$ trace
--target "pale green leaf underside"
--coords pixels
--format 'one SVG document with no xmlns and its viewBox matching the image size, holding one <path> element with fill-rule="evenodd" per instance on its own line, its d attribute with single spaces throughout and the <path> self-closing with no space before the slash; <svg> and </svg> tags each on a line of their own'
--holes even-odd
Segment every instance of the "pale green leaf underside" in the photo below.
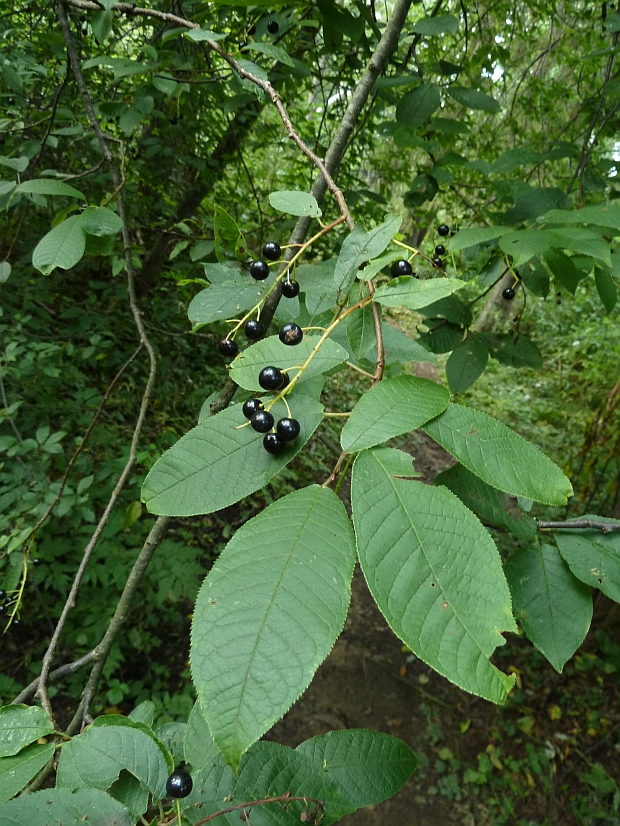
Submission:
<svg viewBox="0 0 620 826">
<path fill-rule="evenodd" d="M 0 757 L 15 755 L 25 746 L 44 736 L 53 732 L 54 728 L 44 710 L 37 706 L 18 705 L 7 705 L 0 709 Z"/>
<path fill-rule="evenodd" d="M 82 226 L 85 232 L 98 237 L 117 234 L 122 228 L 122 221 L 116 213 L 109 209 L 101 207 L 90 207 L 83 212 L 82 217 Z"/>
<path fill-rule="evenodd" d="M 405 306 L 411 309 L 421 309 L 455 292 L 464 286 L 464 282 L 458 279 L 450 278 L 437 278 L 421 281 L 411 276 L 403 276 L 392 279 L 389 283 L 378 288 L 374 295 L 374 300 L 383 305 L 393 307 Z"/>
<path fill-rule="evenodd" d="M 85 253 L 86 236 L 81 223 L 81 216 L 71 216 L 47 233 L 39 242 L 33 252 L 32 262 L 34 267 L 45 275 L 49 274 L 57 267 L 66 270 L 71 268 L 77 264 Z"/>
<path fill-rule="evenodd" d="M 269 200 L 272 207 L 281 212 L 297 216 L 308 216 L 316 218 L 320 217 L 322 213 L 314 196 L 309 193 L 300 191 L 285 190 L 270 193 Z M 254 44 L 255 46 L 266 44 Z"/>
<path fill-rule="evenodd" d="M 197 600 L 192 628 L 191 662 L 193 679 L 212 734 L 227 762 L 236 769 L 242 754 L 282 716 L 306 688 L 317 668 L 327 655 L 343 627 L 350 598 L 350 584 L 355 558 L 355 545 L 351 526 L 342 503 L 330 489 L 312 485 L 282 498 L 244 525 L 227 545 L 204 582 Z"/>
<path fill-rule="evenodd" d="M 132 826 L 135 822 L 130 813 L 126 808 L 104 792 L 96 789 L 85 789 L 72 793 L 64 789 L 54 788 L 40 791 L 10 801 L 0 806 L 0 823 L 4 826 L 57 826 L 84 826 L 85 822 L 91 826 Z"/>
<path fill-rule="evenodd" d="M 54 754 L 54 743 L 44 744 L 45 745 L 33 744 L 26 747 L 14 756 L 0 758 L 0 803 L 4 803 L 24 788 L 43 767 Z"/>
<path fill-rule="evenodd" d="M 620 602 L 620 533 L 609 533 L 605 534 L 597 530 L 590 529 L 577 531 L 556 531 L 555 538 L 561 554 L 575 576 L 583 582 L 601 590 L 605 595 L 616 602 Z"/>
<path fill-rule="evenodd" d="M 317 772 L 323 771 L 344 797 L 357 808 L 378 804 L 396 793 L 416 769 L 416 760 L 412 751 L 402 740 L 379 732 L 360 729 L 343 731 L 334 731 L 312 738 L 299 745 L 296 750 L 311 761 Z"/>
<path fill-rule="evenodd" d="M 576 210 L 570 210 L 556 209 L 546 213 L 539 218 L 538 221 L 548 223 L 571 224 L 587 223 L 620 230 L 620 206 L 613 204 L 600 204 L 602 205 L 589 206 Z"/>
<path fill-rule="evenodd" d="M 354 408 L 341 433 L 341 444 L 344 451 L 353 452 L 379 444 L 389 439 L 417 428 L 443 411 L 449 403 L 450 395 L 447 389 L 428 379 L 409 376 L 399 376 L 381 382 L 362 396 Z"/>
<path fill-rule="evenodd" d="M 318 335 L 306 336 L 299 344 L 292 346 L 283 344 L 277 336 L 271 336 L 252 345 L 239 354 L 231 364 L 230 377 L 240 386 L 249 390 L 261 391 L 258 379 L 260 371 L 267 366 L 275 366 L 288 373 L 291 380 L 297 375 L 299 367 L 305 362 L 320 339 Z M 348 352 L 333 340 L 327 339 L 322 345 L 298 381 L 304 381 L 333 368 L 349 358 Z"/>
<path fill-rule="evenodd" d="M 289 443 L 282 454 L 274 456 L 265 451 L 262 444 L 263 435 L 256 432 L 249 426 L 239 427 L 247 422 L 239 404 L 210 417 L 185 435 L 157 461 L 145 480 L 141 496 L 149 511 L 158 514 L 184 516 L 210 513 L 231 505 L 264 486 L 275 475 L 298 453 L 317 427 L 323 417 L 323 405 L 305 396 L 297 396 L 293 393 L 288 399 L 293 417 L 299 420 L 301 427 L 300 436 L 293 442 Z M 276 420 L 287 415 L 286 408 L 281 401 L 271 410 Z"/>
<path fill-rule="evenodd" d="M 244 277 L 240 274 L 235 277 L 232 270 L 230 280 L 215 284 L 209 288 L 201 291 L 191 301 L 188 308 L 188 317 L 194 329 L 217 320 L 222 321 L 233 318 L 241 319 L 244 314 L 261 300 L 268 289 L 267 282 L 257 282 Z"/>
<path fill-rule="evenodd" d="M 85 200 L 85 195 L 79 190 L 66 183 L 53 179 L 32 179 L 21 183 L 16 188 L 16 192 L 55 196 L 66 196 L 79 198 Z"/>
<path fill-rule="evenodd" d="M 363 451 L 355 461 L 352 480 L 352 505 L 360 563 L 373 597 L 392 629 L 422 660 L 463 689 L 497 703 L 503 703 L 514 681 L 493 666 L 488 659 L 496 648 L 504 643 L 502 630 L 517 630 L 511 612 L 510 596 L 498 553 L 489 534 L 469 510 L 449 490 L 391 477 L 373 451 Z"/>
<path fill-rule="evenodd" d="M 485 413 L 462 405 L 450 404 L 443 413 L 423 427 L 427 434 L 441 445 L 465 467 L 493 487 L 510 494 L 520 496 L 551 505 L 564 505 L 573 492 L 571 484 L 559 468 L 539 450 L 509 428 Z"/>
<path fill-rule="evenodd" d="M 142 731 L 129 726 L 104 726 L 100 728 L 90 728 L 63 746 L 59 763 L 57 778 L 58 787 L 74 790 L 80 788 L 107 789 L 115 782 L 124 768 L 146 785 L 157 799 L 165 798 L 165 786 L 169 771 L 164 755 L 154 740 Z"/>
<path fill-rule="evenodd" d="M 563 667 L 583 641 L 589 628 L 592 616 L 592 599 L 589 587 L 578 581 L 573 575 L 555 547 L 547 544 L 536 544 L 527 548 L 519 549 L 508 558 L 505 568 L 514 603 L 515 616 L 520 620 L 529 639 L 559 673 Z"/>
<path fill-rule="evenodd" d="M 449 251 L 454 252 L 482 243 L 497 239 L 503 235 L 513 232 L 513 228 L 504 226 L 496 226 L 492 227 L 488 227 L 465 229 L 461 230 L 449 240 Z"/>
</svg>

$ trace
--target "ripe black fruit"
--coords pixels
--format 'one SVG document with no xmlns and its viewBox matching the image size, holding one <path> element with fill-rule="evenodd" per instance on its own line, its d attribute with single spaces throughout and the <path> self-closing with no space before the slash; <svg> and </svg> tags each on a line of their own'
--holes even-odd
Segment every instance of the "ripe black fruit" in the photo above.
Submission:
<svg viewBox="0 0 620 826">
<path fill-rule="evenodd" d="M 445 224 L 441 224 L 438 228 L 437 232 L 438 232 L 439 235 L 444 237 L 449 235 L 450 231 L 450 230 L 449 226 Z"/>
<path fill-rule="evenodd" d="M 390 270 L 393 277 L 412 275 L 412 269 L 411 265 L 408 261 L 404 259 L 400 259 L 392 263 Z"/>
<path fill-rule="evenodd" d="M 245 401 L 242 408 L 243 415 L 248 419 L 251 419 L 253 415 L 262 409 L 262 401 L 256 398 L 252 398 Z"/>
<path fill-rule="evenodd" d="M 281 255 L 281 249 L 278 243 L 270 240 L 264 246 L 262 251 L 265 258 L 272 261 L 275 261 L 279 259 Z"/>
<path fill-rule="evenodd" d="M 35 558 L 32 560 L 32 564 L 36 567 L 40 566 L 42 564 L 42 560 L 39 558 Z"/>
<path fill-rule="evenodd" d="M 287 387 L 290 381 L 290 378 L 288 373 L 283 371 L 282 376 L 282 385 L 280 389 L 283 389 Z"/>
<path fill-rule="evenodd" d="M 274 455 L 280 454 L 285 449 L 285 443 L 276 433 L 267 433 L 263 439 L 263 445 L 266 451 Z"/>
<path fill-rule="evenodd" d="M 178 121 L 176 117 L 171 117 L 169 123 L 172 125 L 177 125 Z"/>
<path fill-rule="evenodd" d="M 288 322 L 283 325 L 279 332 L 279 338 L 281 342 L 287 345 L 297 345 L 303 340 L 303 331 L 298 325 L 292 322 Z"/>
<path fill-rule="evenodd" d="M 22 625 L 22 621 L 20 618 L 16 617 L 12 620 L 11 626 L 14 627 L 19 627 Z"/>
<path fill-rule="evenodd" d="M 0 602 L 4 602 L 6 600 L 7 596 L 6 590 L 0 589 Z"/>
<path fill-rule="evenodd" d="M 508 287 L 503 290 L 502 295 L 505 300 L 510 301 L 514 299 L 515 297 L 515 291 L 512 287 Z"/>
<path fill-rule="evenodd" d="M 269 411 L 260 410 L 253 414 L 250 420 L 252 428 L 259 433 L 266 433 L 273 428 L 274 420 L 273 416 Z"/>
<path fill-rule="evenodd" d="M 442 244 L 438 244 L 435 248 L 434 253 L 436 257 L 438 257 L 444 255 L 446 251 L 444 245 Z"/>
<path fill-rule="evenodd" d="M 265 327 L 260 321 L 256 320 L 248 320 L 245 325 L 244 331 L 248 339 L 253 340 L 258 340 L 264 335 L 265 331 Z"/>
<path fill-rule="evenodd" d="M 297 296 L 300 290 L 299 283 L 295 281 L 287 281 L 282 284 L 282 293 L 285 297 L 290 298 Z"/>
<path fill-rule="evenodd" d="M 176 769 L 168 778 L 166 784 L 166 791 L 169 796 L 175 798 L 185 798 L 191 793 L 193 785 L 192 779 L 189 773 L 182 769 Z"/>
<path fill-rule="evenodd" d="M 434 257 L 432 260 L 433 265 L 437 268 L 442 269 L 443 269 L 443 263 L 442 259 L 438 257 Z"/>
<path fill-rule="evenodd" d="M 7 610 L 7 606 L 3 604 L 0 604 L 0 616 L 5 614 Z"/>
<path fill-rule="evenodd" d="M 269 274 L 269 268 L 267 262 L 262 260 L 258 260 L 253 262 L 250 266 L 250 276 L 256 280 L 263 280 L 267 278 Z"/>
<path fill-rule="evenodd" d="M 239 350 L 238 345 L 234 340 L 225 339 L 220 342 L 219 347 L 220 351 L 223 355 L 231 357 L 237 354 Z"/>
<path fill-rule="evenodd" d="M 300 432 L 300 423 L 296 419 L 290 418 L 281 418 L 276 425 L 276 433 L 279 438 L 284 441 L 292 441 L 296 439 Z"/>
<path fill-rule="evenodd" d="M 282 372 L 276 366 L 267 366 L 260 371 L 258 380 L 261 387 L 266 390 L 278 390 L 283 386 L 284 380 Z"/>
<path fill-rule="evenodd" d="M 279 30 L 279 25 L 277 21 L 275 20 L 271 20 L 267 25 L 267 31 L 271 34 L 277 34 Z"/>
</svg>

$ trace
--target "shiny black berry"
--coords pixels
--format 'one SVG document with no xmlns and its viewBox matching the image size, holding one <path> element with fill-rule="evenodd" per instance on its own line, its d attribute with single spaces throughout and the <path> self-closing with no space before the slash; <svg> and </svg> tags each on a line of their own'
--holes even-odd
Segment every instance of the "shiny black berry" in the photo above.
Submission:
<svg viewBox="0 0 620 826">
<path fill-rule="evenodd" d="M 442 269 L 443 269 L 443 263 L 442 259 L 438 257 L 434 257 L 432 260 L 433 265 L 437 268 Z"/>
<path fill-rule="evenodd" d="M 260 321 L 256 320 L 248 320 L 245 325 L 244 330 L 245 334 L 249 340 L 258 340 L 264 335 L 265 331 L 265 327 Z"/>
<path fill-rule="evenodd" d="M 175 798 L 185 798 L 191 793 L 193 785 L 192 779 L 189 773 L 182 769 L 176 769 L 168 778 L 166 784 L 166 791 L 169 796 Z"/>
<path fill-rule="evenodd" d="M 298 325 L 292 322 L 286 322 L 279 331 L 279 338 L 281 342 L 287 345 L 297 345 L 303 340 L 303 331 Z"/>
<path fill-rule="evenodd" d="M 445 254 L 446 250 L 444 245 L 442 244 L 438 244 L 435 248 L 434 253 L 436 257 L 439 257 Z"/>
<path fill-rule="evenodd" d="M 267 30 L 270 34 L 274 35 L 278 33 L 279 29 L 279 25 L 277 21 L 275 20 L 271 20 L 267 25 Z"/>
<path fill-rule="evenodd" d="M 3 604 L 0 604 L 0 616 L 4 615 L 5 614 L 7 610 L 7 606 Z"/>
<path fill-rule="evenodd" d="M 290 298 L 297 296 L 300 290 L 299 282 L 294 281 L 287 281 L 282 284 L 282 293 L 285 297 Z"/>
<path fill-rule="evenodd" d="M 172 125 L 177 125 L 178 121 L 176 117 L 171 117 L 169 123 Z"/>
<path fill-rule="evenodd" d="M 274 424 L 274 420 L 273 416 L 269 411 L 260 410 L 253 414 L 250 420 L 252 428 L 259 433 L 266 433 L 272 429 Z"/>
<path fill-rule="evenodd" d="M 284 441 L 292 441 L 296 439 L 300 432 L 300 423 L 296 419 L 290 418 L 281 418 L 276 425 L 276 432 L 279 438 Z"/>
<path fill-rule="evenodd" d="M 282 376 L 282 384 L 280 389 L 283 389 L 287 387 L 290 381 L 290 378 L 288 373 L 283 371 Z"/>
<path fill-rule="evenodd" d="M 267 366 L 260 371 L 258 380 L 261 387 L 266 390 L 278 390 L 283 386 L 284 378 L 282 373 L 276 366 Z"/>
<path fill-rule="evenodd" d="M 278 243 L 273 241 L 268 241 L 264 246 L 262 251 L 265 258 L 271 261 L 275 261 L 279 259 L 281 255 L 281 248 Z"/>
<path fill-rule="evenodd" d="M 32 558 L 32 563 L 35 567 L 39 567 L 42 563 L 42 560 L 39 558 L 34 558 L 33 560 Z"/>
<path fill-rule="evenodd" d="M 437 231 L 439 235 L 444 237 L 449 235 L 450 231 L 450 230 L 449 226 L 445 224 L 441 224 L 438 228 Z"/>
<path fill-rule="evenodd" d="M 515 291 L 512 287 L 508 287 L 503 290 L 502 295 L 505 300 L 510 301 L 514 299 L 515 297 Z"/>
<path fill-rule="evenodd" d="M 263 280 L 267 278 L 269 274 L 269 268 L 267 262 L 262 260 L 259 260 L 252 262 L 249 269 L 251 277 L 257 280 Z"/>
<path fill-rule="evenodd" d="M 0 589 L 0 602 L 2 602 L 6 601 L 7 595 L 6 591 L 2 589 Z"/>
<path fill-rule="evenodd" d="M 220 341 L 219 348 L 221 353 L 226 356 L 230 357 L 235 356 L 239 351 L 238 345 L 234 340 L 225 339 Z"/>
<path fill-rule="evenodd" d="M 285 447 L 285 443 L 276 433 L 267 433 L 263 439 L 263 445 L 266 451 L 274 455 L 281 454 Z"/>
<path fill-rule="evenodd" d="M 248 419 L 251 419 L 253 415 L 262 409 L 262 401 L 256 398 L 252 398 L 245 401 L 242 408 L 243 415 Z"/>
<path fill-rule="evenodd" d="M 404 259 L 400 259 L 392 263 L 390 270 L 393 277 L 412 275 L 412 269 L 411 265 L 408 261 Z"/>
</svg>

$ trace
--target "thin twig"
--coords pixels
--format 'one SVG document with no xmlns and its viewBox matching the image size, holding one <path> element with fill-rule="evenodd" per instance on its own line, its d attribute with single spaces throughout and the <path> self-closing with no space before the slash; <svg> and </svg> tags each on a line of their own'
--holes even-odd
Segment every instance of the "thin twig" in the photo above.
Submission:
<svg viewBox="0 0 620 826">
<path fill-rule="evenodd" d="M 307 806 L 308 802 L 314 804 L 321 812 L 325 805 L 325 800 L 319 800 L 309 797 L 294 797 L 289 793 L 276 797 L 262 799 L 234 805 L 218 811 L 197 822 L 194 826 L 202 826 L 207 823 L 210 822 L 224 814 L 253 807 L 274 803 L 282 803 L 287 804 L 293 802 L 304 802 Z"/>
<path fill-rule="evenodd" d="M 608 533 L 620 531 L 620 522 L 605 522 L 593 519 L 577 519 L 565 522 L 555 521 L 547 521 L 537 520 L 537 526 L 539 530 L 578 529 L 590 528 L 598 530 L 604 533 Z"/>
<path fill-rule="evenodd" d="M 48 676 L 48 683 L 54 682 L 64 676 L 74 673 L 95 660 L 95 651 L 94 649 L 89 652 L 77 660 L 59 667 L 50 672 Z M 31 698 L 37 691 L 41 677 L 36 678 L 15 697 L 10 704 L 20 704 Z"/>
</svg>

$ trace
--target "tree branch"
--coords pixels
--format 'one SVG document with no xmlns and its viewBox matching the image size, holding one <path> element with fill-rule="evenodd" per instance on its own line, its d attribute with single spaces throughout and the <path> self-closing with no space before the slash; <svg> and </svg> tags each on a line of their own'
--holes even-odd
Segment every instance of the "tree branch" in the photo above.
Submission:
<svg viewBox="0 0 620 826">
<path fill-rule="evenodd" d="M 620 522 L 606 522 L 588 518 L 584 519 L 577 519 L 565 522 L 555 521 L 547 521 L 537 520 L 537 526 L 539 530 L 578 529 L 590 528 L 599 530 L 604 533 L 608 533 L 620 531 Z"/>
</svg>

